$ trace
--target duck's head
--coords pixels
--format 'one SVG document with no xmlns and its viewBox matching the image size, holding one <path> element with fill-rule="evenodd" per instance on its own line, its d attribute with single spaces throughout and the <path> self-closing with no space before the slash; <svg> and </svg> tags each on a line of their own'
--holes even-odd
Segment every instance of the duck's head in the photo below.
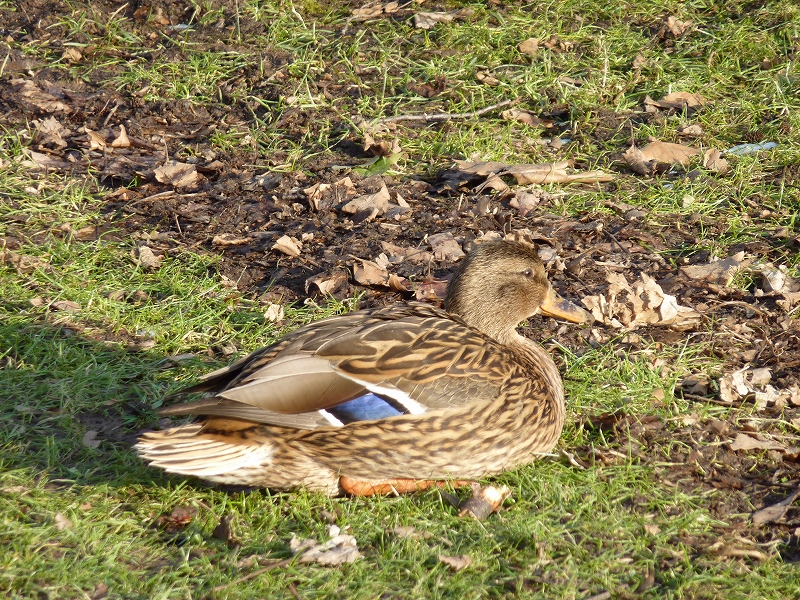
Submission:
<svg viewBox="0 0 800 600">
<path fill-rule="evenodd" d="M 575 322 L 586 322 L 592 319 L 589 313 L 562 298 L 554 291 L 547 278 L 544 266 L 534 246 L 523 242 L 505 240 L 480 244 L 467 255 L 449 283 L 445 299 L 445 310 L 458 316 L 468 323 L 494 338 L 504 342 L 516 336 L 515 328 L 521 322 L 538 313 Z"/>
</svg>

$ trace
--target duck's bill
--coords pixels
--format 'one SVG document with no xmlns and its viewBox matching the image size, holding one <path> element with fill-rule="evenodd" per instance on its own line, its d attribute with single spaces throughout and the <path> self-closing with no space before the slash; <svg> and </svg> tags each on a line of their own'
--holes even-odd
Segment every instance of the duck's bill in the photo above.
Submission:
<svg viewBox="0 0 800 600">
<path fill-rule="evenodd" d="M 592 314 L 584 310 L 563 298 L 550 287 L 544 302 L 540 308 L 540 312 L 544 315 L 577 323 L 583 323 L 593 321 Z"/>
</svg>

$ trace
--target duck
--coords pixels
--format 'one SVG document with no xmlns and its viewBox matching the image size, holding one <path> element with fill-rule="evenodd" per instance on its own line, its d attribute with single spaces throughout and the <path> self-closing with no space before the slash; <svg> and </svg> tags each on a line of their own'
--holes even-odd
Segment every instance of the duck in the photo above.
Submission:
<svg viewBox="0 0 800 600">
<path fill-rule="evenodd" d="M 305 489 L 331 496 L 346 494 L 361 496 L 415 491 L 454 482 L 469 482 L 520 467 L 551 451 L 559 439 L 565 420 L 564 384 L 553 360 L 539 344 L 519 334 L 516 327 L 536 313 L 581 324 L 592 320 L 589 313 L 558 295 L 549 281 L 535 245 L 519 238 L 481 243 L 468 253 L 453 275 L 445 292 L 444 309 L 420 302 L 399 303 L 326 318 L 298 328 L 278 341 L 207 375 L 178 394 L 205 393 L 201 399 L 173 405 L 159 411 L 161 416 L 192 416 L 194 421 L 141 435 L 135 448 L 145 461 L 172 474 L 197 477 L 209 483 L 284 491 Z"/>
</svg>

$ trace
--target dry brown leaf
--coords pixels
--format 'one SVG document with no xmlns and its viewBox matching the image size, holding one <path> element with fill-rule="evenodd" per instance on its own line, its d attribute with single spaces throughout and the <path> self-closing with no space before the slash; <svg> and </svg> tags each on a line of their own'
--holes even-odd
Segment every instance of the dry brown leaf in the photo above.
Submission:
<svg viewBox="0 0 800 600">
<path fill-rule="evenodd" d="M 745 259 L 745 252 L 741 251 L 725 259 L 717 260 L 707 264 L 682 266 L 679 270 L 692 279 L 729 286 L 734 277 L 742 270 L 746 268 L 752 263 L 752 259 Z"/>
<path fill-rule="evenodd" d="M 212 240 L 212 245 L 225 246 L 229 246 L 242 245 L 250 242 L 252 239 L 245 237 L 233 237 L 233 234 L 227 233 L 215 236 Z"/>
<path fill-rule="evenodd" d="M 599 171 L 569 174 L 566 170 L 572 167 L 570 160 L 557 163 L 535 164 L 522 164 L 516 165 L 494 162 L 483 162 L 479 163 L 455 160 L 458 169 L 464 172 L 487 177 L 494 175 L 500 176 L 509 175 L 513 176 L 519 185 L 554 183 L 571 182 L 587 182 L 591 183 L 611 181 L 614 177 L 610 174 Z"/>
<path fill-rule="evenodd" d="M 356 194 L 355 186 L 348 176 L 332 184 L 320 183 L 303 190 L 315 210 L 323 210 L 339 204 Z"/>
<path fill-rule="evenodd" d="M 284 310 L 283 306 L 278 304 L 270 303 L 267 308 L 265 315 L 265 319 L 271 322 L 275 323 L 279 323 L 283 321 L 284 317 Z"/>
<path fill-rule="evenodd" d="M 646 109 L 650 112 L 655 112 L 648 110 L 652 107 L 663 109 L 673 109 L 677 110 L 692 109 L 705 105 L 706 101 L 701 95 L 684 92 L 676 92 L 667 95 L 657 101 L 647 96 L 644 102 Z"/>
<path fill-rule="evenodd" d="M 534 193 L 524 190 L 516 191 L 515 197 L 510 200 L 509 204 L 512 208 L 516 208 L 522 217 L 526 216 L 530 212 L 539 204 L 542 197 L 542 195 L 538 193 Z"/>
<path fill-rule="evenodd" d="M 455 12 L 420 12 L 414 15 L 414 27 L 421 29 L 430 30 L 439 23 L 445 22 L 450 22 L 457 16 L 457 11 Z"/>
<path fill-rule="evenodd" d="M 160 268 L 161 260 L 153 251 L 149 246 L 144 245 L 138 247 L 136 250 L 137 260 L 138 258 L 138 264 L 145 268 L 152 269 Z"/>
<path fill-rule="evenodd" d="M 722 175 L 726 174 L 731 169 L 726 159 L 722 158 L 719 150 L 715 148 L 710 148 L 704 153 L 703 166 L 713 171 Z"/>
<path fill-rule="evenodd" d="M 503 485 L 498 487 L 494 486 L 479 487 L 476 483 L 473 487 L 472 495 L 459 504 L 459 517 L 470 517 L 478 520 L 482 520 L 498 510 L 503 501 L 512 495 L 509 487 Z"/>
<path fill-rule="evenodd" d="M 454 571 L 460 571 L 472 564 L 471 558 L 467 555 L 463 555 L 451 556 L 439 554 L 438 557 L 438 561 L 450 567 Z"/>
<path fill-rule="evenodd" d="M 659 284 L 644 272 L 640 273 L 640 280 L 629 284 L 622 273 L 608 272 L 607 279 L 610 284 L 606 295 L 597 295 L 584 297 L 582 302 L 590 311 L 596 320 L 618 329 L 631 330 L 647 325 L 663 325 L 679 330 L 694 328 L 701 320 L 701 314 L 691 308 L 679 305 L 675 297 L 665 293 Z"/>
<path fill-rule="evenodd" d="M 513 108 L 501 112 L 502 118 L 509 121 L 518 121 L 532 127 L 535 127 L 543 124 L 543 121 L 533 114 L 527 111 L 520 109 Z"/>
<path fill-rule="evenodd" d="M 645 66 L 648 62 L 645 56 L 640 52 L 638 52 L 634 59 L 632 63 L 632 69 L 640 69 Z"/>
<path fill-rule="evenodd" d="M 415 295 L 416 300 L 420 301 L 437 302 L 442 300 L 445 296 L 447 284 L 447 280 L 431 280 L 429 281 L 424 281 L 414 287 Z"/>
<path fill-rule="evenodd" d="M 650 143 L 640 150 L 645 161 L 652 161 L 671 164 L 684 164 L 688 163 L 690 157 L 702 153 L 698 149 L 679 144 L 657 141 Z"/>
<path fill-rule="evenodd" d="M 694 23 L 693 21 L 680 21 L 673 16 L 669 16 L 662 27 L 662 31 L 666 30 L 676 37 L 680 37 L 690 29 Z"/>
<path fill-rule="evenodd" d="M 83 446 L 95 449 L 99 447 L 101 440 L 96 439 L 98 432 L 94 430 L 87 430 L 82 438 L 82 442 Z"/>
<path fill-rule="evenodd" d="M 623 154 L 623 158 L 635 173 L 645 175 L 652 174 L 658 170 L 659 164 L 686 164 L 690 157 L 701 153 L 700 150 L 679 144 L 656 141 L 647 145 L 642 149 L 632 146 Z"/>
<path fill-rule="evenodd" d="M 329 274 L 318 274 L 306 280 L 305 285 L 306 292 L 309 293 L 311 288 L 314 287 L 323 295 L 329 295 L 343 288 L 348 283 L 348 274 L 342 270 L 336 270 Z"/>
<path fill-rule="evenodd" d="M 381 188 L 378 192 L 357 197 L 346 204 L 342 207 L 342 211 L 349 214 L 353 214 L 366 215 L 362 220 L 370 220 L 376 216 L 385 214 L 389 207 L 390 194 L 384 182 L 381 182 Z"/>
<path fill-rule="evenodd" d="M 354 536 L 340 533 L 340 528 L 335 525 L 328 525 L 328 529 L 331 539 L 321 544 L 313 539 L 300 539 L 293 536 L 290 542 L 290 548 L 293 554 L 299 557 L 299 563 L 314 563 L 327 566 L 334 566 L 353 562 L 361 556 L 357 546 L 357 542 Z"/>
<path fill-rule="evenodd" d="M 756 408 L 760 410 L 771 409 L 776 410 L 780 409 L 788 403 L 792 404 L 800 392 L 796 385 L 785 389 L 777 389 L 770 384 L 771 378 L 771 372 L 769 368 L 761 368 L 753 369 L 747 366 L 722 376 L 719 381 L 720 399 L 725 402 L 734 403 L 749 399 L 754 399 Z"/>
<path fill-rule="evenodd" d="M 457 261 L 465 255 L 460 245 L 456 241 L 451 233 L 445 231 L 444 233 L 436 234 L 428 236 L 428 241 L 431 245 L 433 252 L 434 258 L 440 261 L 444 260 L 451 261 Z"/>
<path fill-rule="evenodd" d="M 368 154 L 377 157 L 388 157 L 396 155 L 402 151 L 397 138 L 393 138 L 390 140 L 376 140 L 370 132 L 365 131 L 363 149 Z"/>
<path fill-rule="evenodd" d="M 793 502 L 800 496 L 800 488 L 798 488 L 783 500 L 773 505 L 760 509 L 753 514 L 753 524 L 758 527 L 759 526 L 776 522 L 784 516 Z"/>
<path fill-rule="evenodd" d="M 696 124 L 692 124 L 681 128 L 678 132 L 679 135 L 685 137 L 699 137 L 703 135 L 704 131 L 701 125 Z"/>
<path fill-rule="evenodd" d="M 69 105 L 63 102 L 60 97 L 56 95 L 59 89 L 55 86 L 49 86 L 48 91 L 43 91 L 34 81 L 23 79 L 13 79 L 10 81 L 11 87 L 11 93 L 25 103 L 30 105 L 44 112 L 50 113 L 57 112 L 68 112 L 71 110 Z"/>
<path fill-rule="evenodd" d="M 157 181 L 177 187 L 188 187 L 196 185 L 202 177 L 197 171 L 194 165 L 174 161 L 170 161 L 162 166 L 154 169 L 154 174 Z"/>
<path fill-rule="evenodd" d="M 734 441 L 730 442 L 730 449 L 735 451 L 738 450 L 787 450 L 784 445 L 772 440 L 761 440 L 744 433 L 738 433 Z"/>
<path fill-rule="evenodd" d="M 74 167 L 73 163 L 55 158 L 47 154 L 37 152 L 26 148 L 22 151 L 31 159 L 28 161 L 23 161 L 22 166 L 31 168 L 54 169 L 62 169 Z"/>
<path fill-rule="evenodd" d="M 377 18 L 378 17 L 395 13 L 399 10 L 399 2 L 395 1 L 383 3 L 369 3 L 360 8 L 352 10 L 351 17 L 354 21 L 360 21 Z"/>
<path fill-rule="evenodd" d="M 58 531 L 62 531 L 66 529 L 70 529 L 73 527 L 73 523 L 69 519 L 59 512 L 54 515 L 54 522 L 56 527 Z"/>
<path fill-rule="evenodd" d="M 9 264 L 15 269 L 18 274 L 23 275 L 30 273 L 37 269 L 48 270 L 52 269 L 50 263 L 37 257 L 17 253 L 10 250 L 0 250 L 0 265 Z"/>
<path fill-rule="evenodd" d="M 353 272 L 354 278 L 360 285 L 387 285 L 389 276 L 387 270 L 379 265 L 375 262 L 364 259 L 358 259 L 361 260 L 361 265 L 355 265 Z"/>
<path fill-rule="evenodd" d="M 124 125 L 120 124 L 120 132 L 118 136 L 112 141 L 111 146 L 115 148 L 127 148 L 131 146 L 130 138 L 129 140 L 126 129 Z"/>
<path fill-rule="evenodd" d="M 64 311 L 73 312 L 81 310 L 81 305 L 77 302 L 66 300 L 60 300 L 52 303 L 51 305 L 52 309 Z"/>
<path fill-rule="evenodd" d="M 529 38 L 521 42 L 518 46 L 518 50 L 523 54 L 530 56 L 534 56 L 537 54 L 540 40 L 537 38 Z"/>
<path fill-rule="evenodd" d="M 476 72 L 476 79 L 480 82 L 490 86 L 497 86 L 501 84 L 501 80 L 491 74 L 491 72 L 487 70 L 480 70 Z"/>
<path fill-rule="evenodd" d="M 284 235 L 278 239 L 272 247 L 272 249 L 292 257 L 296 257 L 301 254 L 302 244 L 296 238 L 290 237 L 288 235 Z"/>
</svg>

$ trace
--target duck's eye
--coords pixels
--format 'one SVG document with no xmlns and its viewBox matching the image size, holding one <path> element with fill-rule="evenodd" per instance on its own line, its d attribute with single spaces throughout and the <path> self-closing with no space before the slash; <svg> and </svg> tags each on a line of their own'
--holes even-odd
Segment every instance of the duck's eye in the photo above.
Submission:
<svg viewBox="0 0 800 600">
<path fill-rule="evenodd" d="M 532 270 L 530 269 L 525 269 L 527 270 L 523 271 L 522 275 L 527 278 L 532 278 L 533 274 Z"/>
</svg>

